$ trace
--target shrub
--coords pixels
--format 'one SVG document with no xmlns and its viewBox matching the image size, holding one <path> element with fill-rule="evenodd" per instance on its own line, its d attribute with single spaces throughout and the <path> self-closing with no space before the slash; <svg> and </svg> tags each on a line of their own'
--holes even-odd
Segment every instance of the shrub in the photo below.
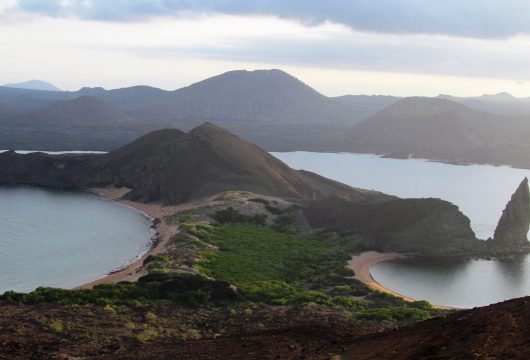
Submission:
<svg viewBox="0 0 530 360">
<path fill-rule="evenodd" d="M 50 324 L 49 326 L 52 331 L 56 333 L 61 333 L 64 331 L 64 327 L 63 323 L 59 320 L 53 320 Z"/>
<path fill-rule="evenodd" d="M 249 316 L 253 314 L 253 310 L 251 308 L 247 308 L 243 311 L 244 315 Z"/>
<path fill-rule="evenodd" d="M 133 322 L 129 321 L 125 323 L 124 327 L 129 330 L 135 330 L 136 328 L 136 324 Z"/>
<path fill-rule="evenodd" d="M 296 227 L 294 216 L 291 214 L 285 214 L 277 216 L 274 220 L 272 228 L 277 231 L 280 232 L 292 234 L 296 234 L 298 232 L 297 225 Z"/>
<path fill-rule="evenodd" d="M 144 343 L 145 342 L 151 341 L 157 338 L 158 337 L 158 333 L 155 329 L 151 328 L 144 329 L 141 333 L 136 336 L 136 339 L 140 342 Z"/>
<path fill-rule="evenodd" d="M 250 216 L 242 214 L 238 211 L 230 207 L 226 208 L 228 209 L 221 210 L 216 212 L 212 217 L 215 220 L 221 224 L 246 224 L 265 225 L 266 221 L 266 216 L 261 214 Z"/>
<path fill-rule="evenodd" d="M 202 338 L 202 336 L 199 330 L 193 329 L 187 329 L 184 334 L 184 339 L 187 340 L 198 340 Z"/>
<path fill-rule="evenodd" d="M 284 211 L 281 209 L 273 206 L 267 205 L 265 207 L 271 214 L 275 215 L 279 215 L 283 214 Z"/>
<path fill-rule="evenodd" d="M 269 203 L 269 201 L 265 199 L 259 198 L 252 198 L 247 200 L 251 202 L 260 203 L 266 205 L 270 204 Z"/>
<path fill-rule="evenodd" d="M 189 231 L 194 229 L 195 227 L 196 226 L 192 223 L 188 223 L 184 222 L 179 224 L 179 228 L 183 231 Z"/>
<path fill-rule="evenodd" d="M 145 320 L 150 323 L 154 323 L 157 322 L 158 318 L 158 316 L 152 312 L 147 312 L 144 316 Z"/>
</svg>

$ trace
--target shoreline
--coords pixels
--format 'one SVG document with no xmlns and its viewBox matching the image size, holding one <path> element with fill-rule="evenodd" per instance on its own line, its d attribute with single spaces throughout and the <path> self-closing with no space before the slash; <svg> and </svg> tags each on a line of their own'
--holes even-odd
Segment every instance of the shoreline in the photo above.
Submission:
<svg viewBox="0 0 530 360">
<path fill-rule="evenodd" d="M 375 251 L 368 251 L 352 257 L 348 262 L 347 267 L 353 271 L 355 275 L 354 278 L 362 282 L 372 289 L 400 298 L 407 302 L 413 302 L 417 300 L 415 299 L 399 293 L 384 286 L 376 281 L 371 274 L 370 268 L 380 263 L 396 259 L 400 259 L 408 257 L 408 255 L 400 253 L 382 253 Z M 443 310 L 453 310 L 456 308 L 432 304 L 432 308 Z"/>
<path fill-rule="evenodd" d="M 378 264 L 383 262 L 406 257 L 406 255 L 399 253 L 382 253 L 375 251 L 368 251 L 352 257 L 348 262 L 348 268 L 354 271 L 354 278 L 362 282 L 367 285 L 372 289 L 398 297 L 408 302 L 413 302 L 417 300 L 396 292 L 383 286 L 374 279 L 371 274 L 370 268 Z"/>
<path fill-rule="evenodd" d="M 136 210 L 140 212 L 152 220 L 152 226 L 155 232 L 154 238 L 148 250 L 142 253 L 133 261 L 122 268 L 118 268 L 101 277 L 75 287 L 72 289 L 84 289 L 91 288 L 96 285 L 107 283 L 116 283 L 122 281 L 136 282 L 142 276 L 147 275 L 147 271 L 143 266 L 144 260 L 151 255 L 156 255 L 160 253 L 164 250 L 166 245 L 173 236 L 178 233 L 178 225 L 174 224 L 170 225 L 166 224 L 164 220 L 165 216 L 174 213 L 174 207 L 164 207 L 160 204 L 154 203 L 141 203 L 123 199 L 123 196 L 130 190 L 125 188 L 92 188 L 87 191 Z"/>
</svg>

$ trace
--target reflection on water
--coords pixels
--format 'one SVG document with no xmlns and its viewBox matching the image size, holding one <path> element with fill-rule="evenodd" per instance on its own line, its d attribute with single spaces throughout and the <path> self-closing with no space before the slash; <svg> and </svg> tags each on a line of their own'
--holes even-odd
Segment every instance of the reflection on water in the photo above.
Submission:
<svg viewBox="0 0 530 360">
<path fill-rule="evenodd" d="M 419 300 L 426 300 L 434 304 L 465 308 L 485 305 L 517 297 L 530 295 L 530 255 L 516 255 L 509 259 L 493 259 L 483 260 L 456 258 L 423 258 L 401 259 L 378 264 L 371 269 L 371 273 L 375 280 L 387 287 L 397 292 Z"/>
<path fill-rule="evenodd" d="M 458 205 L 462 212 L 470 218 L 472 227 L 478 237 L 484 239 L 492 236 L 503 209 L 522 179 L 526 176 L 530 177 L 530 170 L 478 165 L 461 166 L 417 160 L 405 160 L 381 158 L 374 155 L 300 152 L 272 153 L 295 169 L 305 169 L 356 187 L 376 190 L 402 197 L 438 197 Z M 507 260 L 433 259 L 408 259 L 382 263 L 372 269 L 373 277 L 385 286 L 397 292 L 414 298 L 427 300 L 435 304 L 459 307 L 470 307 L 489 304 L 511 298 L 530 295 L 530 256 L 520 255 Z"/>
</svg>

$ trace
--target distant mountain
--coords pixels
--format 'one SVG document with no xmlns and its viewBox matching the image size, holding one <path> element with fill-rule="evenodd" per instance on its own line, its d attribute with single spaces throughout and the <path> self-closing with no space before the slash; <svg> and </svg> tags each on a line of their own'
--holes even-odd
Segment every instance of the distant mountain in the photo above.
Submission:
<svg viewBox="0 0 530 360">
<path fill-rule="evenodd" d="M 5 109 L 0 108 L 0 124 L 7 119 L 4 114 L 14 113 L 29 117 L 36 111 L 60 101 L 69 101 L 81 96 L 88 96 L 104 100 L 129 117 L 149 124 L 162 121 L 171 126 L 187 131 L 207 121 L 217 124 L 271 151 L 305 150 L 324 151 L 334 151 L 334 140 L 350 127 L 380 110 L 398 98 L 383 96 L 347 96 L 335 98 L 326 97 L 294 77 L 280 70 L 259 70 L 255 71 L 233 71 L 213 77 L 175 91 L 167 91 L 147 86 L 137 86 L 121 89 L 109 90 L 99 87 L 81 89 L 75 92 L 60 92 L 40 91 L 0 87 L 0 100 L 6 103 Z M 109 132 L 104 149 L 125 144 L 112 140 Z M 33 148 L 37 146 L 29 134 L 24 137 L 25 145 Z M 63 108 L 55 109 L 65 111 L 68 118 L 74 109 Z M 92 119 L 83 120 L 98 122 L 98 117 L 95 113 Z M 56 145 L 62 148 L 64 143 L 60 142 Z"/>
<path fill-rule="evenodd" d="M 488 93 L 477 97 L 456 97 L 448 95 L 439 95 L 438 97 L 454 101 L 475 109 L 487 112 L 503 115 L 523 115 L 530 116 L 530 98 L 517 98 L 506 92 L 501 92 L 501 93 L 489 95 Z"/>
<path fill-rule="evenodd" d="M 32 80 L 20 83 L 6 84 L 2 86 L 13 88 L 26 89 L 32 90 L 51 91 L 62 91 L 61 89 L 57 87 L 50 83 L 39 80 Z"/>
<path fill-rule="evenodd" d="M 5 87 L 0 86 L 0 100 L 10 104 L 10 111 L 16 113 L 25 113 L 38 108 L 48 106 L 58 101 L 66 101 L 74 99 L 81 96 L 89 96 L 99 98 L 117 106 L 120 110 L 125 112 L 134 110 L 140 107 L 144 107 L 162 101 L 167 100 L 172 92 L 146 86 L 135 86 L 127 88 L 108 90 L 100 87 L 90 88 L 86 87 L 74 92 L 60 91 L 43 91 L 24 89 Z M 0 114 L 2 113 L 0 108 Z"/>
<path fill-rule="evenodd" d="M 58 101 L 64 101 L 72 99 L 78 96 L 76 93 L 57 91 L 48 91 L 13 88 L 2 86 L 0 86 L 0 100 L 8 104 L 9 104 L 9 113 L 26 113 L 36 108 L 48 106 Z M 3 119 L 0 116 L 0 121 Z"/>
<path fill-rule="evenodd" d="M 400 99 L 399 97 L 379 95 L 346 95 L 342 96 L 334 97 L 335 100 L 348 107 L 348 111 L 353 115 L 355 119 L 363 120 L 373 115 L 387 106 L 396 102 Z"/>
<path fill-rule="evenodd" d="M 34 109 L 29 115 L 20 120 L 20 122 L 26 122 L 34 125 L 39 124 L 46 127 L 67 128 L 77 127 L 94 128 L 101 128 L 120 127 L 125 128 L 132 125 L 139 125 L 140 122 L 130 117 L 122 112 L 115 106 L 99 98 L 88 96 L 81 96 L 72 100 L 64 101 L 60 101 L 43 108 Z"/>
<path fill-rule="evenodd" d="M 142 108 L 133 113 L 139 118 L 154 119 L 165 119 L 169 118 L 180 119 L 194 118 L 214 120 L 220 123 L 225 120 L 237 120 L 255 123 L 284 124 L 294 123 L 301 124 L 323 123 L 332 124 L 340 123 L 347 124 L 355 123 L 355 116 L 351 113 L 350 108 L 342 103 L 331 98 L 326 97 L 294 77 L 280 70 L 259 70 L 255 71 L 231 71 L 202 81 L 175 91 L 169 100 Z"/>
<path fill-rule="evenodd" d="M 271 151 L 309 150 L 318 151 L 327 151 L 334 150 L 333 140 L 348 128 L 377 112 L 398 99 L 393 97 L 349 96 L 334 98 L 326 97 L 294 77 L 280 70 L 258 70 L 256 71 L 232 71 L 210 78 L 173 92 L 166 100 L 128 112 L 134 117 L 147 120 L 166 119 L 179 128 L 186 131 L 205 121 L 221 126 Z"/>
<path fill-rule="evenodd" d="M 79 95 L 85 95 L 97 97 L 102 99 L 117 106 L 123 111 L 130 112 L 143 107 L 169 100 L 171 99 L 172 92 L 148 86 L 135 86 L 131 87 L 109 90 L 100 87 L 92 88 L 82 88 L 76 93 Z"/>
<path fill-rule="evenodd" d="M 389 155 L 395 157 L 417 157 L 451 162 L 505 164 L 521 167 L 530 167 L 528 152 L 530 148 L 530 118 L 496 115 L 479 111 L 447 99 L 413 97 L 403 99 L 379 112 L 355 126 L 346 136 L 349 151 L 365 152 Z"/>
<path fill-rule="evenodd" d="M 0 114 L 4 113 L 8 113 L 10 110 L 10 105 L 8 100 L 0 98 Z"/>
<path fill-rule="evenodd" d="M 280 70 L 238 71 L 225 73 L 174 91 L 167 91 L 147 86 L 139 86 L 110 90 L 99 87 L 81 89 L 75 92 L 45 91 L 0 87 L 0 148 L 18 148 L 52 150 L 107 150 L 117 148 L 147 131 L 162 127 L 174 127 L 186 132 L 207 121 L 222 127 L 245 139 L 257 144 L 268 151 L 348 151 L 371 152 L 399 157 L 415 156 L 444 161 L 504 164 L 530 168 L 530 162 L 525 154 L 529 147 L 530 99 L 518 99 L 506 93 L 469 98 L 457 98 L 442 94 L 437 98 L 400 98 L 389 96 L 348 95 L 337 97 L 326 97 L 294 77 Z M 85 129 L 94 127 L 113 129 L 97 135 Z"/>
<path fill-rule="evenodd" d="M 108 150 L 122 145 L 141 135 L 160 127 L 167 127 L 167 124 L 150 123 L 146 124 L 130 117 L 121 111 L 116 106 L 96 97 L 86 96 L 81 96 L 67 101 L 59 101 L 47 106 L 34 109 L 28 113 L 3 116 L 0 129 L 0 148 L 8 149 L 45 150 L 91 150 L 95 149 Z"/>
</svg>

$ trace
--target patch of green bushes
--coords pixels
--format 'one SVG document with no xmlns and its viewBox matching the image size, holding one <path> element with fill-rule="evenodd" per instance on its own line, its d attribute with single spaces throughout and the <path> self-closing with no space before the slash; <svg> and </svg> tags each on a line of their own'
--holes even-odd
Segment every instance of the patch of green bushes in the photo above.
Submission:
<svg viewBox="0 0 530 360">
<path fill-rule="evenodd" d="M 9 290 L 0 296 L 0 300 L 12 303 L 38 304 L 73 305 L 123 305 L 133 307 L 171 303 L 175 303 L 187 306 L 198 307 L 219 306 L 241 301 L 239 295 L 230 288 L 229 284 L 221 281 L 215 281 L 202 276 L 173 271 L 155 270 L 135 283 L 124 282 L 116 284 L 105 284 L 97 285 L 90 289 L 70 290 L 44 287 L 40 287 L 29 293 L 17 293 Z"/>
<path fill-rule="evenodd" d="M 350 241 L 336 234 L 322 233 L 311 236 L 303 236 L 293 233 L 279 232 L 267 227 L 257 225 L 239 224 L 219 226 L 210 231 L 209 242 L 218 247 L 218 250 L 208 250 L 201 252 L 203 260 L 195 267 L 213 278 L 224 280 L 236 286 L 243 297 L 252 302 L 277 305 L 297 305 L 318 304 L 345 308 L 351 310 L 356 318 L 363 320 L 378 321 L 383 320 L 404 323 L 430 317 L 434 312 L 427 302 L 407 303 L 400 299 L 387 294 L 375 293 L 357 280 L 352 279 L 353 273 L 345 266 L 355 248 Z"/>
<path fill-rule="evenodd" d="M 251 216 L 242 214 L 238 211 L 230 207 L 226 208 L 228 209 L 221 210 L 216 212 L 212 217 L 216 221 L 221 224 L 243 224 L 266 225 L 266 216 L 261 214 Z"/>
</svg>

